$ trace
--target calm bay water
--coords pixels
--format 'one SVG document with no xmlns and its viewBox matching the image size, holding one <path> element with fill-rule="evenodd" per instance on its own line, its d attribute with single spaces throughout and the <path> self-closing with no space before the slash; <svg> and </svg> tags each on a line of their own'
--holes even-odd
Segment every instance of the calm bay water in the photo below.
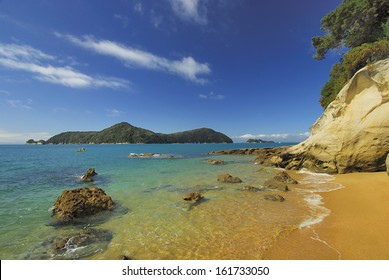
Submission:
<svg viewBox="0 0 389 280">
<path fill-rule="evenodd" d="M 287 199 L 282 203 L 266 201 L 262 197 L 270 191 L 252 193 L 238 190 L 245 185 L 259 186 L 278 171 L 273 168 L 253 165 L 254 156 L 220 155 L 207 155 L 211 151 L 249 147 L 277 146 L 277 144 L 174 144 L 170 145 L 32 145 L 0 145 L 0 259 L 58 258 L 45 252 L 45 240 L 61 235 L 76 232 L 85 226 L 112 231 L 113 238 L 102 247 L 91 248 L 87 257 L 78 256 L 76 247 L 67 251 L 60 258 L 117 259 L 123 254 L 135 259 L 260 259 L 265 251 L 275 242 L 278 236 L 323 218 L 329 211 L 320 205 L 320 198 L 311 196 L 320 184 L 315 175 L 313 180 L 306 182 L 311 188 L 300 187 L 287 193 L 281 193 Z M 96 186 L 104 189 L 120 207 L 119 211 L 100 220 L 92 220 L 84 225 L 54 227 L 50 209 L 62 191 L 83 186 Z M 195 206 L 182 200 L 182 196 L 189 191 L 201 191 L 205 197 L 205 201 Z M 129 158 L 129 153 L 157 153 L 175 155 L 174 159 L 156 159 Z M 228 184 L 216 182 L 219 173 L 229 173 L 242 179 L 243 184 Z M 98 175 L 93 183 L 82 183 L 80 177 L 90 167 L 94 167 Z M 223 159 L 226 164 L 221 166 L 205 164 L 206 159 Z M 74 152 L 81 147 L 87 148 L 87 152 L 81 153 Z M 329 178 L 325 177 L 324 183 L 328 184 Z M 324 191 L 331 190 L 332 185 Z"/>
</svg>

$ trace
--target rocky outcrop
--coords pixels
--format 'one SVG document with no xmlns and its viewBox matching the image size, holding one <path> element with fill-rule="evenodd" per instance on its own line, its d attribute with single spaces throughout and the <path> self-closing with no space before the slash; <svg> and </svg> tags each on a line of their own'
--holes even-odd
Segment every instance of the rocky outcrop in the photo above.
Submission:
<svg viewBox="0 0 389 280">
<path fill-rule="evenodd" d="M 389 58 L 363 68 L 355 74 L 345 87 L 341 90 L 336 98 L 327 108 L 322 115 L 311 128 L 311 136 L 305 141 L 297 145 L 290 147 L 271 148 L 254 151 L 253 154 L 258 154 L 256 162 L 289 169 L 297 169 L 306 168 L 317 172 L 336 173 L 342 173 L 362 171 L 368 172 L 375 171 L 382 171 L 386 170 L 385 161 L 386 155 L 389 148 Z"/>
<path fill-rule="evenodd" d="M 389 148 L 389 58 L 365 67 L 358 71 L 339 93 L 335 99 L 327 108 L 319 119 L 312 125 L 310 137 L 296 146 L 261 149 L 246 149 L 217 152 L 217 154 L 253 154 L 258 155 L 256 162 L 261 164 L 270 165 L 293 170 L 305 168 L 318 172 L 335 173 L 386 171 L 385 161 Z"/>
<path fill-rule="evenodd" d="M 227 173 L 223 173 L 225 174 L 219 174 L 218 176 L 218 180 L 219 182 L 232 183 L 240 183 L 243 181 L 238 177 L 234 177 L 231 175 Z"/>
<path fill-rule="evenodd" d="M 208 163 L 215 165 L 224 165 L 224 161 L 222 160 L 218 160 L 210 159 L 205 162 Z"/>
<path fill-rule="evenodd" d="M 386 170 L 388 175 L 389 175 L 389 152 L 386 158 Z"/>
<path fill-rule="evenodd" d="M 279 165 L 289 169 L 299 169 L 304 167 L 312 170 L 333 173 L 343 173 L 359 171 L 384 171 L 386 154 L 389 148 L 389 58 L 363 68 L 355 74 L 345 87 L 341 90 L 336 98 L 327 108 L 322 115 L 311 128 L 311 136 L 305 141 L 288 149 L 281 157 L 282 161 Z"/>
<path fill-rule="evenodd" d="M 89 168 L 85 174 L 81 177 L 81 180 L 85 182 L 91 182 L 93 181 L 93 177 L 98 174 L 95 172 L 95 168 Z"/>
<path fill-rule="evenodd" d="M 205 197 L 198 192 L 190 192 L 192 193 L 188 193 L 183 196 L 183 199 L 187 201 L 193 201 L 197 202 L 203 199 Z"/>
<path fill-rule="evenodd" d="M 109 210 L 113 209 L 114 204 L 110 196 L 106 195 L 103 189 L 93 187 L 91 188 L 80 188 L 71 190 L 67 190 L 63 191 L 56 201 L 53 208 L 53 214 L 58 221 L 67 223 L 88 216 L 95 214 L 102 211 Z"/>
</svg>

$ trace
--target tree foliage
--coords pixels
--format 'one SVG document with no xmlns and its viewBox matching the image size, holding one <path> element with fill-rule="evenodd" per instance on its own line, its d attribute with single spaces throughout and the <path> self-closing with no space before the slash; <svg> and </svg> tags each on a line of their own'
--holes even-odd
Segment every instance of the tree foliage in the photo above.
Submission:
<svg viewBox="0 0 389 280">
<path fill-rule="evenodd" d="M 365 43 L 358 47 L 352 49 L 344 55 L 344 58 L 338 63 L 333 66 L 329 75 L 330 77 L 329 81 L 324 86 L 321 91 L 321 96 L 320 103 L 325 108 L 333 101 L 339 92 L 358 70 L 369 64 L 389 57 L 389 38 L 372 43 Z"/>
<path fill-rule="evenodd" d="M 312 43 L 316 50 L 315 59 L 322 60 L 330 49 L 348 48 L 349 50 L 339 62 L 333 66 L 329 75 L 330 79 L 326 82 L 321 91 L 321 96 L 320 103 L 325 108 L 333 101 L 339 92 L 353 75 L 360 69 L 369 64 L 385 58 L 389 57 L 389 0 L 344 0 L 340 5 L 321 20 L 322 29 L 326 35 L 314 37 Z"/>
<path fill-rule="evenodd" d="M 335 49 L 343 47 L 354 48 L 366 43 L 370 43 L 387 38 L 389 38 L 389 0 L 344 0 L 336 9 L 328 14 L 321 20 L 322 30 L 326 32 L 326 35 L 314 37 L 312 40 L 313 45 L 316 49 L 315 58 L 319 60 L 324 59 L 327 52 L 331 49 Z"/>
</svg>

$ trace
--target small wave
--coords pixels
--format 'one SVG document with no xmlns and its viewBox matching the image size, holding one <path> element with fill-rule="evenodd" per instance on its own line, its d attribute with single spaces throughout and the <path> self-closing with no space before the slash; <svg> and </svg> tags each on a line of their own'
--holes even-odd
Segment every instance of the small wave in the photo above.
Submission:
<svg viewBox="0 0 389 280">
<path fill-rule="evenodd" d="M 329 174 L 321 173 L 316 173 L 309 171 L 305 169 L 301 169 L 298 173 L 306 175 L 300 182 L 300 186 L 295 188 L 302 192 L 307 194 L 304 195 L 304 200 L 309 208 L 310 216 L 305 219 L 299 226 L 300 230 L 302 228 L 310 227 L 323 221 L 331 212 L 328 208 L 324 207 L 323 198 L 319 193 L 331 192 L 345 187 L 341 183 L 334 182 L 335 176 Z"/>
<path fill-rule="evenodd" d="M 299 226 L 300 229 L 312 226 L 312 225 L 317 224 L 321 222 L 329 215 L 331 211 L 323 206 L 322 198 L 323 197 L 318 194 L 309 194 L 304 197 L 304 199 L 308 204 L 309 207 L 311 211 L 312 216 L 304 220 Z"/>
</svg>

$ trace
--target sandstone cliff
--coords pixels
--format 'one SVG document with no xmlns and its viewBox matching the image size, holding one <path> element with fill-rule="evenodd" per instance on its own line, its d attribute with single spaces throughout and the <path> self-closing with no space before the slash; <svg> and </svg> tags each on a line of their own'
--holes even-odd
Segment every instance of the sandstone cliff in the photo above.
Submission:
<svg viewBox="0 0 389 280">
<path fill-rule="evenodd" d="M 324 171 L 330 173 L 342 173 L 358 171 L 385 171 L 385 159 L 389 151 L 389 58 L 365 67 L 358 71 L 345 87 L 341 90 L 336 98 L 327 108 L 322 115 L 311 128 L 311 136 L 304 142 L 286 149 L 278 155 L 274 155 L 272 160 L 275 164 L 290 169 L 298 169 L 304 167 L 318 171 Z"/>
</svg>

